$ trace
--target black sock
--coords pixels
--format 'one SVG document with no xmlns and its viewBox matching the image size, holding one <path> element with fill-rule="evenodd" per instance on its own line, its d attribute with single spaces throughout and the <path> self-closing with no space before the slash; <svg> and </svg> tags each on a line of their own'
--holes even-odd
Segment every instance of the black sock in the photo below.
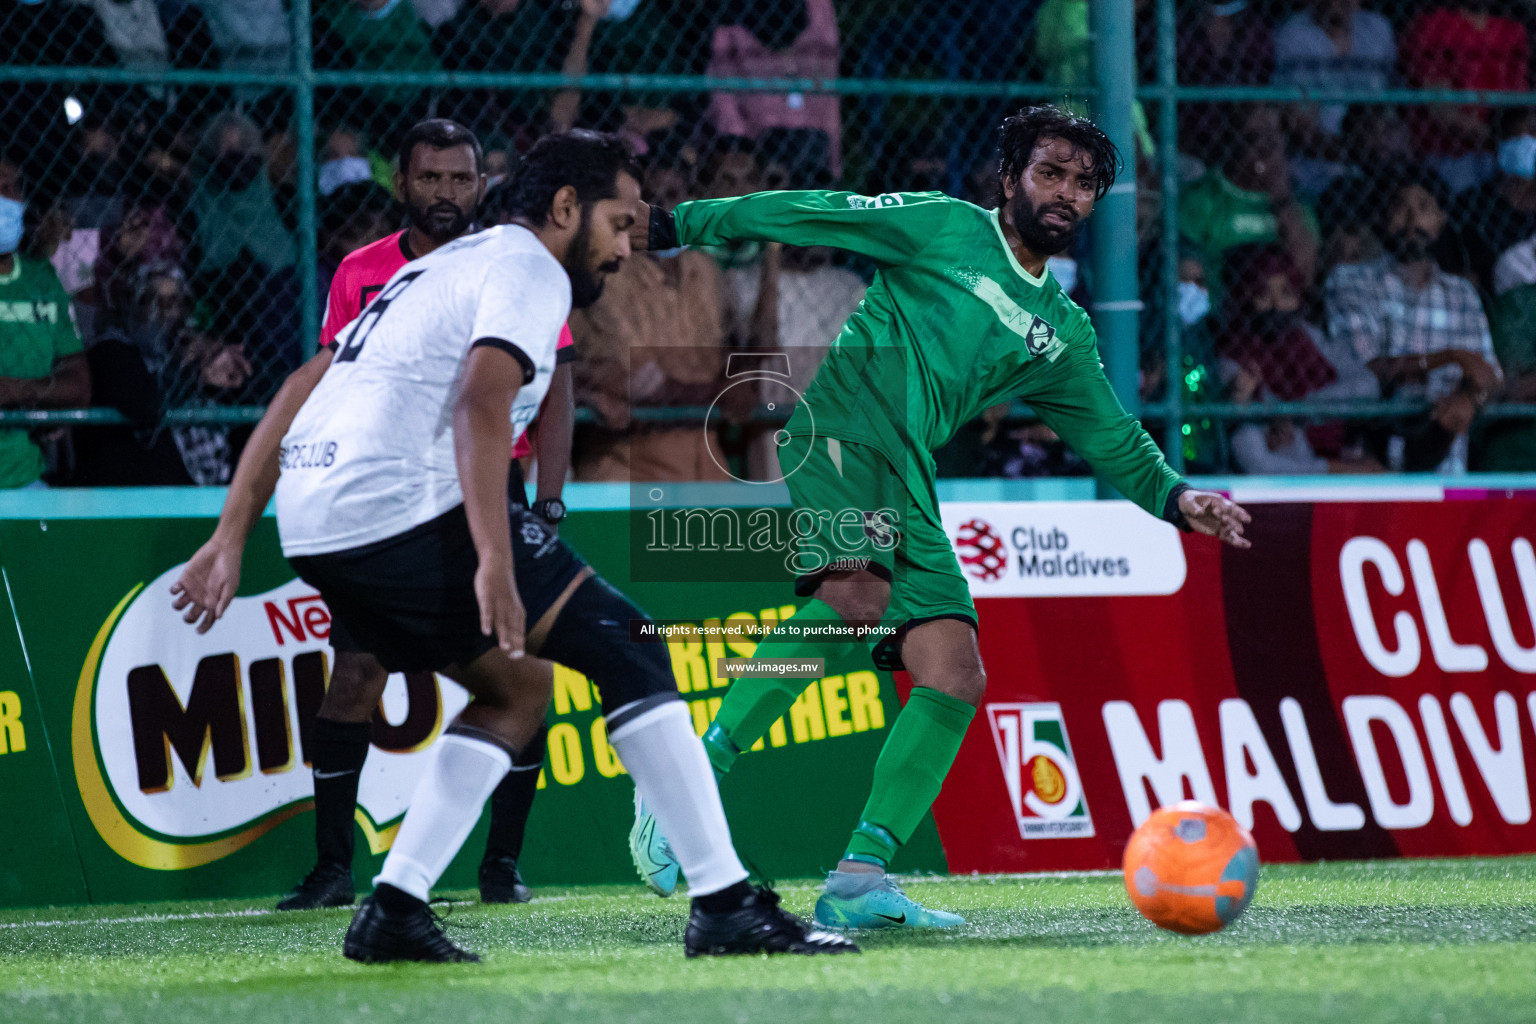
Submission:
<svg viewBox="0 0 1536 1024">
<path fill-rule="evenodd" d="M 536 794 L 538 777 L 545 758 L 547 728 L 542 728 L 516 757 L 511 769 L 494 791 L 490 802 L 491 812 L 488 838 L 484 858 L 485 862 L 502 857 L 509 857 L 515 860 L 520 857 L 528 818 Z"/>
<path fill-rule="evenodd" d="M 381 883 L 375 889 L 373 895 L 378 904 L 386 913 L 393 914 L 410 913 L 426 905 L 421 900 L 387 883 Z"/>
<path fill-rule="evenodd" d="M 754 891 L 747 881 L 742 880 L 717 892 L 693 898 L 693 906 L 709 913 L 724 913 L 741 908 Z"/>
<path fill-rule="evenodd" d="M 351 867 L 354 843 L 354 818 L 360 774 L 368 753 L 372 727 L 371 723 L 344 723 L 316 717 L 311 742 L 316 814 L 316 845 L 319 862 Z"/>
</svg>

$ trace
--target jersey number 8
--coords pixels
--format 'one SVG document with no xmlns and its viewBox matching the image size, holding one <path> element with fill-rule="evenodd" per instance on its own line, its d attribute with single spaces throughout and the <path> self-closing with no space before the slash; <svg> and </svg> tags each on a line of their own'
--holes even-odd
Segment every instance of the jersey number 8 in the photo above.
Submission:
<svg viewBox="0 0 1536 1024">
<path fill-rule="evenodd" d="M 340 363 L 355 361 L 360 353 L 368 336 L 382 318 L 392 301 L 400 296 L 411 283 L 423 274 L 425 270 L 418 270 L 403 275 L 391 283 L 374 298 L 348 332 L 345 344 L 335 356 L 335 362 Z"/>
</svg>

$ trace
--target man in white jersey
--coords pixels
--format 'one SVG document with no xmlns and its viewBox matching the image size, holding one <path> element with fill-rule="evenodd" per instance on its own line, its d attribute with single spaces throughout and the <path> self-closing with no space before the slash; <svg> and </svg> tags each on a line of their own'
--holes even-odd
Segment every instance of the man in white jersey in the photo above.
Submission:
<svg viewBox="0 0 1536 1024">
<path fill-rule="evenodd" d="M 453 242 L 399 270 L 358 319 L 338 334 L 334 360 L 284 436 L 276 501 L 282 547 L 300 576 L 319 590 L 332 612 L 332 647 L 373 652 L 389 671 L 436 670 L 463 684 L 473 698 L 436 747 L 383 868 L 347 932 L 344 953 L 363 962 L 478 960 L 448 940 L 427 904 L 430 890 L 477 822 L 483 803 L 542 724 L 550 695 L 548 677 L 528 655 L 541 654 L 588 675 L 601 691 L 609 737 L 690 877 L 693 904 L 684 944 L 689 955 L 747 952 L 839 953 L 857 948 L 780 911 L 775 894 L 751 887 L 733 848 L 712 773 L 660 645 L 630 642 L 630 622 L 645 615 L 594 573 L 535 516 L 507 502 L 507 450 L 537 412 L 555 366 L 557 338 L 572 306 L 589 306 L 629 250 L 627 234 L 639 199 L 638 169 L 625 143 L 615 136 L 576 131 L 540 139 L 518 170 L 509 202 L 513 223 Z"/>
</svg>

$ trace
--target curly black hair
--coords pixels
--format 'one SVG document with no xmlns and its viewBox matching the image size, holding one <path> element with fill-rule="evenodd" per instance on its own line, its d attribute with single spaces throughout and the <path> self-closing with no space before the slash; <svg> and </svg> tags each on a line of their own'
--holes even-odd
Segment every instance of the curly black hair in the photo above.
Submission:
<svg viewBox="0 0 1536 1024">
<path fill-rule="evenodd" d="M 537 141 L 510 175 L 500 208 L 507 217 L 519 217 L 541 226 L 545 223 L 555 196 L 566 184 L 574 187 L 582 206 L 617 197 L 617 181 L 620 171 L 640 181 L 643 173 L 629 144 L 620 135 L 577 129 L 544 136 Z"/>
<path fill-rule="evenodd" d="M 1002 188 L 1005 181 L 1017 179 L 1027 165 L 1039 141 L 1044 138 L 1059 138 L 1091 156 L 1096 200 L 1102 199 L 1112 187 L 1122 165 L 1121 156 L 1116 146 L 1096 124 L 1052 105 L 1041 105 L 1024 108 L 1003 120 L 999 130 L 999 175 L 997 203 L 1001 207 L 1007 200 Z"/>
</svg>

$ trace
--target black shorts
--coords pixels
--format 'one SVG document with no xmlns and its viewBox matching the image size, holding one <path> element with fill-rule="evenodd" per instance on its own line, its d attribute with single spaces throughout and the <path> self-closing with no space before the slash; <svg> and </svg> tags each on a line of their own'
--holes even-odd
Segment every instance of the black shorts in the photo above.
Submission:
<svg viewBox="0 0 1536 1024">
<path fill-rule="evenodd" d="M 479 607 L 473 588 L 478 559 L 462 504 L 433 520 L 384 541 L 339 552 L 290 558 L 297 575 L 319 591 L 332 613 L 330 644 L 335 650 L 371 653 L 391 672 L 440 670 L 452 665 L 468 665 L 497 644 L 495 638 L 481 633 Z M 587 566 L 537 515 L 509 502 L 515 579 L 530 629 Z"/>
</svg>

